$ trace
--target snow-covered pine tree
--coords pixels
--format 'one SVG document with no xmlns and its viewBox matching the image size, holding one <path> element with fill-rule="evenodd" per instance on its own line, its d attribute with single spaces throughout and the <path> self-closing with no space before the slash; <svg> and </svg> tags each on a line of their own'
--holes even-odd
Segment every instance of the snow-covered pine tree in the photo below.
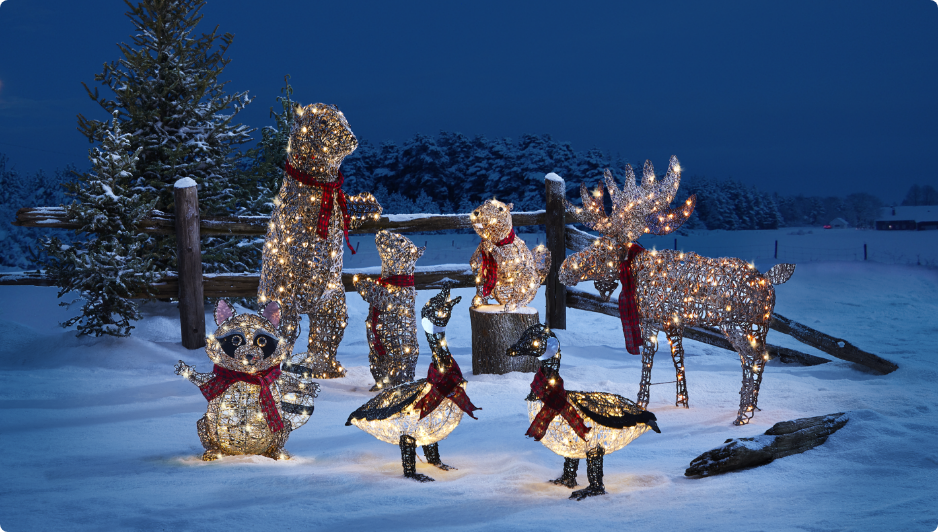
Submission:
<svg viewBox="0 0 938 532">
<path fill-rule="evenodd" d="M 246 92 L 227 94 L 219 76 L 230 61 L 225 55 L 233 39 L 231 33 L 219 34 L 217 27 L 209 33 L 196 34 L 196 27 L 202 18 L 200 11 L 206 0 L 141 0 L 137 5 L 125 0 L 130 10 L 126 14 L 135 28 L 132 44 L 120 43 L 121 59 L 106 64 L 95 80 L 113 91 L 113 99 L 102 97 L 97 89 L 85 87 L 90 97 L 110 114 L 116 112 L 123 131 L 128 132 L 131 150 L 140 148 L 139 163 L 132 174 L 120 178 L 121 187 L 144 203 L 154 202 L 156 210 L 173 211 L 173 184 L 181 177 L 191 177 L 198 183 L 202 215 L 229 214 L 241 191 L 231 179 L 235 171 L 232 158 L 236 146 L 249 140 L 250 128 L 232 122 L 240 110 L 251 101 Z M 145 247 L 146 253 L 165 269 L 175 269 L 175 245 L 173 237 L 151 237 Z M 79 115 L 79 130 L 93 143 L 101 143 L 107 135 L 107 123 Z M 205 265 L 206 271 L 217 271 L 222 265 L 238 263 L 237 246 L 231 246 L 229 252 Z"/>
<path fill-rule="evenodd" d="M 42 250 L 46 253 L 45 272 L 59 288 L 59 298 L 72 291 L 80 295 L 76 301 L 59 303 L 64 307 L 83 300 L 81 314 L 62 323 L 64 327 L 77 326 L 78 335 L 95 335 L 128 336 L 133 327 L 130 322 L 141 318 L 132 296 L 147 291 L 149 285 L 160 276 L 152 258 L 144 258 L 143 248 L 148 237 L 137 232 L 136 224 L 150 213 L 157 199 L 145 201 L 138 195 L 131 195 L 128 186 L 143 148 L 132 149 L 133 134 L 122 133 L 116 112 L 110 130 L 103 133 L 101 146 L 90 149 L 91 171 L 81 176 L 78 182 L 66 186 L 75 200 L 66 207 L 69 217 L 82 226 L 74 232 L 85 239 L 76 238 L 70 246 L 55 236 L 41 242 Z"/>
</svg>

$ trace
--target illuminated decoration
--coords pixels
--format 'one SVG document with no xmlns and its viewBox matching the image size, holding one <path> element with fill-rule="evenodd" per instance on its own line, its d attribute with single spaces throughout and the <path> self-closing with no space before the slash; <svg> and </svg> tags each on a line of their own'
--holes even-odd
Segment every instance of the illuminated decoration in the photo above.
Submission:
<svg viewBox="0 0 938 532">
<path fill-rule="evenodd" d="M 642 374 L 637 403 L 644 408 L 648 405 L 653 358 L 657 348 L 657 334 L 661 329 L 667 336 L 676 372 L 676 406 L 688 407 L 688 396 L 684 369 L 683 330 L 685 326 L 718 327 L 738 352 L 743 370 L 743 379 L 736 425 L 748 424 L 756 407 L 765 363 L 769 357 L 764 347 L 775 300 L 774 286 L 786 282 L 794 271 L 794 264 L 778 264 L 762 275 L 753 264 L 734 258 L 709 258 L 690 253 L 669 250 L 647 251 L 635 242 L 644 233 L 663 235 L 673 232 L 689 218 L 696 203 L 695 195 L 674 209 L 667 209 L 679 188 L 680 168 L 677 157 L 672 157 L 665 179 L 657 182 L 651 162 L 646 162 L 641 186 L 637 184 L 631 167 L 627 165 L 624 189 L 620 190 L 607 169 L 605 183 L 612 201 L 612 215 L 605 215 L 602 184 L 591 194 L 581 185 L 582 208 L 566 205 L 579 221 L 602 235 L 593 245 L 567 258 L 560 268 L 561 283 L 571 287 L 584 280 L 593 280 L 607 301 L 619 282 L 623 285 L 618 302 L 627 349 L 632 354 L 642 353 Z"/>
<path fill-rule="evenodd" d="M 462 298 L 450 299 L 450 289 L 446 287 L 426 304 L 421 311 L 422 323 L 433 357 L 427 378 L 385 389 L 349 416 L 346 425 L 354 425 L 382 441 L 400 446 L 405 477 L 424 482 L 435 480 L 425 475 L 416 473 L 416 445 L 422 445 L 428 463 L 445 470 L 454 469 L 440 462 L 438 442 L 448 436 L 460 422 L 464 412 L 474 418 L 473 411 L 480 410 L 471 403 L 465 392 L 466 381 L 446 345 L 445 328 L 452 314 L 452 309 Z"/>
<path fill-rule="evenodd" d="M 198 435 L 205 449 L 202 460 L 209 461 L 228 455 L 257 454 L 278 460 L 289 459 L 289 455 L 283 448 L 291 432 L 306 423 L 314 409 L 314 399 L 318 396 L 319 385 L 287 370 L 281 371 L 281 365 L 293 350 L 293 343 L 283 336 L 279 303 L 270 301 L 258 314 L 238 314 L 227 300 L 221 299 L 216 305 L 214 316 L 218 329 L 206 340 L 206 353 L 215 365 L 211 373 L 200 373 L 180 360 L 175 367 L 175 373 L 183 376 L 198 387 L 209 402 L 207 412 L 197 423 Z"/>
<path fill-rule="evenodd" d="M 402 235 L 382 230 L 374 238 L 382 263 L 381 277 L 376 280 L 353 278 L 355 288 L 364 300 L 370 304 L 366 330 L 369 347 L 370 370 L 376 382 L 372 391 L 413 381 L 419 352 L 415 313 L 415 301 L 414 274 L 416 261 L 425 251 L 425 247 L 418 247 Z"/>
<path fill-rule="evenodd" d="M 283 184 L 275 200 L 264 248 L 258 296 L 260 302 L 275 301 L 283 306 L 286 334 L 294 342 L 299 336 L 299 314 L 309 314 L 310 326 L 307 350 L 292 357 L 291 363 L 304 367 L 306 372 L 317 379 L 343 377 L 346 372 L 336 358 L 336 351 L 343 337 L 348 318 L 344 288 L 341 278 L 343 263 L 343 240 L 348 244 L 348 229 L 360 226 L 365 220 L 380 218 L 381 207 L 370 193 L 347 197 L 341 188 L 344 179 L 339 169 L 342 160 L 356 149 L 358 143 L 342 113 L 334 105 L 312 104 L 305 107 L 297 107 L 287 149 L 287 162 Z"/>
<path fill-rule="evenodd" d="M 576 477 L 580 458 L 586 458 L 589 486 L 573 492 L 570 498 L 581 500 L 587 497 L 606 493 L 603 482 L 603 457 L 624 447 L 649 429 L 660 433 L 655 416 L 630 400 L 615 394 L 603 392 L 582 392 L 565 390 L 559 372 L 561 357 L 559 340 L 546 325 L 536 324 L 526 330 L 518 341 L 508 349 L 508 356 L 546 357 L 540 360 L 541 366 L 531 385 L 531 391 L 527 398 L 529 416 L 531 423 L 526 434 L 565 459 L 563 475 L 550 482 L 572 488 L 577 486 Z"/>
<path fill-rule="evenodd" d="M 470 260 L 470 265 L 476 276 L 476 294 L 471 305 L 475 308 L 487 303 L 492 296 L 509 312 L 525 306 L 533 300 L 540 285 L 546 277 L 550 267 L 550 255 L 545 246 L 539 245 L 532 253 L 521 238 L 514 233 L 510 211 L 514 204 L 505 204 L 493 199 L 487 201 L 470 214 L 472 225 L 482 241 Z"/>
</svg>

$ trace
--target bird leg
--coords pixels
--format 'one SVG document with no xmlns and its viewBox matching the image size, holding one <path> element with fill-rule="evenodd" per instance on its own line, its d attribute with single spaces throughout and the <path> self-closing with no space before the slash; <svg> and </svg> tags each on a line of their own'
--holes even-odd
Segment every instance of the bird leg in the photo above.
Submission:
<svg viewBox="0 0 938 532">
<path fill-rule="evenodd" d="M 450 470 L 456 470 L 456 468 L 442 463 L 440 457 L 438 446 L 437 442 L 432 444 L 422 446 L 427 463 L 435 466 L 445 471 Z"/>
<path fill-rule="evenodd" d="M 405 435 L 401 435 L 399 444 L 402 456 L 402 463 L 404 471 L 404 476 L 422 482 L 434 481 L 435 480 L 425 475 L 416 473 L 416 439 L 411 436 Z"/>
<path fill-rule="evenodd" d="M 587 472 L 589 483 L 589 487 L 575 491 L 571 495 L 571 499 L 581 500 L 587 497 L 605 494 L 606 493 L 603 482 L 603 457 L 605 453 L 603 446 L 599 446 L 587 452 Z"/>
<path fill-rule="evenodd" d="M 569 488 L 572 488 L 578 485 L 576 481 L 579 459 L 573 458 L 565 458 L 563 475 L 556 479 L 549 481 L 554 484 L 565 486 Z"/>
</svg>

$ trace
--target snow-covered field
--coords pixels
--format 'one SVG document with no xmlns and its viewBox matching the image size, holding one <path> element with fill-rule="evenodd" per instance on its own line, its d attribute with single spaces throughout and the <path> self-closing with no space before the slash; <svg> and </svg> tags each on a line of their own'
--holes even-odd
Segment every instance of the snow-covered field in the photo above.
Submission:
<svg viewBox="0 0 938 532">
<path fill-rule="evenodd" d="M 172 372 L 179 358 L 205 372 L 211 365 L 203 352 L 181 348 L 176 305 L 150 302 L 130 339 L 79 339 L 56 325 L 71 314 L 57 305 L 55 288 L 0 286 L 0 292 L 0 472 L 0 529 L 9 532 L 40 530 L 606 530 L 870 530 L 933 531 L 938 525 L 938 377 L 935 338 L 938 333 L 938 269 L 860 261 L 802 263 L 789 283 L 778 287 L 776 311 L 898 363 L 901 369 L 884 377 L 840 360 L 812 368 L 769 363 L 753 424 L 734 428 L 741 374 L 736 354 L 690 341 L 685 343 L 690 409 L 676 408 L 671 384 L 653 386 L 650 408 L 657 415 L 662 434 L 648 433 L 605 459 L 606 496 L 578 502 L 568 500 L 569 490 L 544 482 L 561 474 L 563 459 L 523 435 L 529 423 L 524 402 L 531 374 L 472 376 L 468 307 L 471 290 L 456 290 L 463 298 L 448 328 L 449 346 L 469 380 L 468 394 L 481 410 L 478 421 L 468 418 L 439 446 L 443 461 L 460 469 L 446 473 L 418 461 L 418 470 L 437 479 L 424 485 L 402 478 L 399 449 L 344 423 L 349 413 L 371 397 L 364 324 L 367 307 L 355 293 L 348 294 L 350 322 L 338 359 L 350 370 L 346 379 L 324 381 L 312 420 L 291 435 L 287 448 L 295 458 L 286 462 L 241 457 L 203 463 L 195 423 L 207 406 L 197 388 Z M 635 398 L 640 374 L 639 357 L 626 354 L 618 319 L 569 309 L 567 330 L 558 331 L 563 353 L 562 373 L 568 389 L 611 391 Z M 686 479 L 682 473 L 693 458 L 729 438 L 758 435 L 780 420 L 848 411 L 852 420 L 820 447 L 758 468 L 705 479 Z M 673 381 L 673 367 L 666 352 L 659 352 L 652 381 Z M 830 358 L 773 331 L 768 341 Z M 431 249 L 458 244 L 450 234 L 413 238 L 433 241 Z M 426 372 L 430 351 L 422 340 L 418 375 Z M 441 252 L 439 262 L 464 262 L 465 258 Z M 933 256 L 936 250 L 919 240 L 913 246 Z M 434 294 L 422 290 L 418 306 Z M 543 312 L 543 294 L 533 304 Z M 586 483 L 584 462 L 578 481 Z"/>
</svg>

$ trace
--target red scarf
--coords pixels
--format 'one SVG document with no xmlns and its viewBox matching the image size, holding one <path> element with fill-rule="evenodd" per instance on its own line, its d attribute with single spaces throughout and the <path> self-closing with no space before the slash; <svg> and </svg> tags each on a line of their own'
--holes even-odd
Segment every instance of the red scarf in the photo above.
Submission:
<svg viewBox="0 0 938 532">
<path fill-rule="evenodd" d="M 420 420 L 424 418 L 437 408 L 444 398 L 449 398 L 462 410 L 472 418 L 477 419 L 472 412 L 480 409 L 472 404 L 464 389 L 460 385 L 464 380 L 458 365 L 450 355 L 446 355 L 446 360 L 442 361 L 447 367 L 446 373 L 440 373 L 436 363 L 431 363 L 427 379 L 432 386 L 428 392 L 413 408 L 421 410 Z"/>
<path fill-rule="evenodd" d="M 545 375 L 542 367 L 536 374 L 531 386 L 534 395 L 541 398 L 543 406 L 527 430 L 526 435 L 533 437 L 536 441 L 540 441 L 546 433 L 548 426 L 557 415 L 562 415 L 579 437 L 585 440 L 590 428 L 585 426 L 584 422 L 575 409 L 567 400 L 567 394 L 563 386 L 563 379 L 558 375 L 553 376 L 554 384 L 550 384 L 550 379 Z"/>
<path fill-rule="evenodd" d="M 383 344 L 377 331 L 377 327 L 381 319 L 382 310 L 376 305 L 371 305 L 369 319 L 370 319 L 373 336 L 373 349 L 377 356 L 383 356 L 387 355 L 387 351 Z M 383 286 L 411 287 L 415 286 L 414 275 L 395 275 L 386 278 L 384 277 L 379 278 L 376 282 Z"/>
<path fill-rule="evenodd" d="M 246 373 L 231 370 L 215 365 L 213 369 L 214 377 L 199 387 L 205 398 L 210 401 L 222 394 L 233 384 L 238 381 L 260 386 L 260 403 L 270 431 L 275 433 L 283 429 L 284 425 L 269 387 L 282 374 L 279 365 L 258 373 Z"/>
<path fill-rule="evenodd" d="M 344 175 L 339 170 L 337 180 L 330 183 L 318 182 L 316 178 L 293 167 L 288 161 L 285 167 L 285 171 L 290 177 L 304 185 L 321 189 L 322 193 L 316 233 L 324 240 L 328 237 L 328 228 L 333 210 L 334 200 L 337 199 L 342 212 L 343 220 L 343 229 L 345 240 L 352 254 L 356 253 L 350 243 L 348 233 L 349 233 L 350 217 L 346 201 L 346 197 L 341 187 L 344 182 Z"/>
<path fill-rule="evenodd" d="M 643 344 L 640 325 L 640 317 L 636 295 L 636 287 L 631 267 L 634 258 L 646 249 L 636 243 L 632 243 L 628 250 L 626 260 L 619 262 L 619 278 L 622 288 L 618 300 L 618 307 L 626 344 L 627 351 L 635 356 L 640 353 L 640 348 Z"/>
<path fill-rule="evenodd" d="M 481 275 L 483 283 L 482 297 L 489 297 L 497 282 L 497 276 L 498 268 L 497 263 L 493 255 L 482 251 L 482 260 Z M 494 245 L 500 247 L 512 243 L 515 238 L 515 233 L 512 227 L 508 236 Z"/>
</svg>

